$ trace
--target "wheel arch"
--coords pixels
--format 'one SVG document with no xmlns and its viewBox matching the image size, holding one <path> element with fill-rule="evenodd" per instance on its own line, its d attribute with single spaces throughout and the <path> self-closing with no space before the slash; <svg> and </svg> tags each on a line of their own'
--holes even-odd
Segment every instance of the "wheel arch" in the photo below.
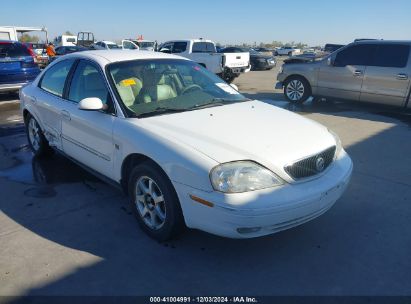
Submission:
<svg viewBox="0 0 411 304">
<path fill-rule="evenodd" d="M 121 178 L 120 183 L 125 193 L 128 194 L 128 183 L 130 176 L 131 173 L 134 167 L 145 162 L 147 162 L 154 166 L 162 172 L 169 180 L 170 178 L 163 168 L 156 161 L 149 157 L 143 154 L 139 153 L 133 153 L 128 155 L 123 159 L 121 167 Z"/>
</svg>

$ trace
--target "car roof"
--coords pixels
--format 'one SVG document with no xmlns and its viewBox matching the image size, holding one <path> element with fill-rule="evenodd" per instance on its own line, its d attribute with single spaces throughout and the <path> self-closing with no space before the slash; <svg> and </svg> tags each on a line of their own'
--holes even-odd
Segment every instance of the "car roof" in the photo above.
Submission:
<svg viewBox="0 0 411 304">
<path fill-rule="evenodd" d="M 65 55 L 64 58 L 71 58 L 73 57 L 78 58 L 89 59 L 94 61 L 98 63 L 102 66 L 115 62 L 118 62 L 134 60 L 155 59 L 174 59 L 189 60 L 179 56 L 157 52 L 148 51 L 130 50 L 89 50 L 91 51 L 86 51 Z"/>
<path fill-rule="evenodd" d="M 360 40 L 352 43 L 359 44 L 407 44 L 411 45 L 411 40 Z"/>
</svg>

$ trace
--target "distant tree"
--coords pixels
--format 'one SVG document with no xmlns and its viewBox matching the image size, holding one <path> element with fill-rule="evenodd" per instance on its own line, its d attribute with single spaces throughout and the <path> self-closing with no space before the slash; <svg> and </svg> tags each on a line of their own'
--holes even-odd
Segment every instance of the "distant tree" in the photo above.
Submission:
<svg viewBox="0 0 411 304">
<path fill-rule="evenodd" d="M 64 35 L 73 36 L 74 35 L 71 31 L 67 30 L 68 31 L 65 31 Z"/>
<path fill-rule="evenodd" d="M 22 34 L 19 39 L 20 42 L 32 42 L 36 43 L 39 42 L 40 38 L 39 37 L 34 35 L 32 36 L 28 34 Z"/>
</svg>

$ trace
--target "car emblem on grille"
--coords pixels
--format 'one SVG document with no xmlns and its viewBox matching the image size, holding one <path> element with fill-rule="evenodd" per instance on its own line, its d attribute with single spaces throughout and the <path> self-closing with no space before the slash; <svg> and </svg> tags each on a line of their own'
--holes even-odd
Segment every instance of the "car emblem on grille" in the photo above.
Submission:
<svg viewBox="0 0 411 304">
<path fill-rule="evenodd" d="M 324 170 L 325 166 L 325 161 L 323 157 L 319 156 L 318 156 L 315 161 L 315 165 L 317 172 L 322 172 Z"/>
</svg>

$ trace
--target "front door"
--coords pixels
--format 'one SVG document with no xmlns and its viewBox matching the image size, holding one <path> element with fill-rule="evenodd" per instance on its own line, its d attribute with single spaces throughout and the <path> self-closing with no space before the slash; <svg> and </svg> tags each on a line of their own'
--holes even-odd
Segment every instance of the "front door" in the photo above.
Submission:
<svg viewBox="0 0 411 304">
<path fill-rule="evenodd" d="M 363 44 L 349 46 L 343 49 L 335 55 L 332 56 L 331 64 L 327 64 L 325 60 L 320 68 L 318 78 L 318 95 L 328 97 L 354 100 L 358 101 L 360 98 L 361 89 L 367 64 L 369 61 L 370 56 L 373 52 L 372 46 Z"/>
<path fill-rule="evenodd" d="M 367 67 L 362 87 L 360 101 L 378 103 L 396 106 L 403 106 L 405 103 L 410 84 L 410 70 L 407 66 L 409 65 L 410 49 L 410 45 L 396 43 L 392 44 L 384 43 L 376 46 L 376 51 L 371 65 Z"/>
<path fill-rule="evenodd" d="M 113 102 L 105 80 L 99 68 L 92 63 L 86 60 L 81 60 L 78 65 L 74 73 L 69 87 L 68 98 L 69 107 L 63 116 L 62 123 L 62 135 L 63 149 L 66 154 L 86 165 L 92 169 L 110 178 L 113 176 L 113 161 L 114 147 L 112 135 L 113 124 L 115 119 Z M 100 111 L 87 111 L 78 109 L 78 104 L 83 98 L 94 97 L 100 98 L 107 109 Z"/>
</svg>

